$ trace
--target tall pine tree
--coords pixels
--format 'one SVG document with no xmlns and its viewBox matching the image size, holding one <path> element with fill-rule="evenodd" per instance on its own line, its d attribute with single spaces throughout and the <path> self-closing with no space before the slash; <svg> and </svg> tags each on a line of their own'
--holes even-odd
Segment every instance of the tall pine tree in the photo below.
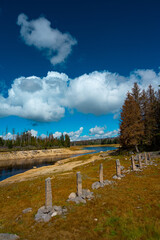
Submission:
<svg viewBox="0 0 160 240">
<path fill-rule="evenodd" d="M 135 81 L 134 86 L 132 89 L 131 95 L 138 104 L 140 104 L 140 95 L 141 97 L 140 89 L 137 83 Z"/>
<path fill-rule="evenodd" d="M 70 147 L 70 138 L 68 134 L 65 134 L 64 146 L 66 147 Z"/>
<path fill-rule="evenodd" d="M 139 104 L 134 97 L 133 94 L 128 93 L 125 101 L 123 106 L 122 107 L 120 122 L 120 142 L 123 147 L 128 147 L 135 146 L 137 153 L 138 151 L 138 145 L 141 143 L 142 137 L 144 133 L 144 128 Z"/>
<path fill-rule="evenodd" d="M 151 148 L 158 148 L 160 140 L 160 89 L 156 93 L 150 84 L 146 92 L 145 89 L 141 92 L 137 83 L 135 83 L 131 93 L 128 93 L 122 109 L 120 123 L 120 141 L 123 147 L 128 147 L 133 145 L 137 146 L 141 143 L 143 146 Z"/>
<path fill-rule="evenodd" d="M 146 104 L 146 110 L 145 127 L 145 143 L 150 146 L 155 144 L 155 138 L 157 130 L 156 115 L 156 99 L 155 92 L 151 85 L 150 85 L 146 93 L 147 99 L 146 98 L 147 103 Z"/>
<path fill-rule="evenodd" d="M 160 91 L 159 89 L 157 93 L 156 91 L 156 121 L 157 129 L 155 139 L 156 137 L 156 145 L 159 146 L 160 140 Z"/>
</svg>

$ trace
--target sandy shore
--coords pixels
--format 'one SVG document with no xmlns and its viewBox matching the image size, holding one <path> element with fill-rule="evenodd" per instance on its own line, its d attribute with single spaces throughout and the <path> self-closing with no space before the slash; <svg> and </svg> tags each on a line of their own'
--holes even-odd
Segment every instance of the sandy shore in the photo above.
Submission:
<svg viewBox="0 0 160 240">
<path fill-rule="evenodd" d="M 29 159 L 46 158 L 51 157 L 56 159 L 61 158 L 68 157 L 72 155 L 75 155 L 85 153 L 90 151 L 82 150 L 74 150 L 74 151 L 68 148 L 58 148 L 60 149 L 56 149 L 38 150 L 23 151 L 7 152 L 1 152 L 0 155 L 0 166 L 3 160 L 4 163 L 6 160 L 6 165 L 9 159 L 10 160 L 16 160 Z"/>
</svg>

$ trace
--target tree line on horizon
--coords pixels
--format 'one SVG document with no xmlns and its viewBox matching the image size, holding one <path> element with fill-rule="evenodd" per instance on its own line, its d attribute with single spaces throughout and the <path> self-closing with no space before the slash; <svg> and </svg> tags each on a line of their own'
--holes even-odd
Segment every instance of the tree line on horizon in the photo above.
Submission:
<svg viewBox="0 0 160 240">
<path fill-rule="evenodd" d="M 120 143 L 123 148 L 135 148 L 138 153 L 140 147 L 141 150 L 150 150 L 159 149 L 160 141 L 160 90 L 156 91 L 153 88 L 150 84 L 147 90 L 141 90 L 136 82 L 134 85 L 131 92 L 128 92 L 122 108 L 120 120 Z"/>
<path fill-rule="evenodd" d="M 15 149 L 31 149 L 35 148 L 44 149 L 55 147 L 70 147 L 70 138 L 68 134 L 63 135 L 63 134 L 58 138 L 54 138 L 53 134 L 51 132 L 48 137 L 47 135 L 45 138 L 43 138 L 39 136 L 32 136 L 32 135 L 30 131 L 26 131 L 20 134 L 18 132 L 15 136 L 14 130 L 13 128 L 13 135 L 12 139 L 5 139 L 1 137 L 0 140 L 0 146 L 1 150 L 10 149 L 14 148 Z"/>
<path fill-rule="evenodd" d="M 113 144 L 118 144 L 119 142 L 119 137 L 113 137 L 109 138 L 109 137 L 107 138 L 97 139 L 83 140 L 79 140 L 71 142 L 71 146 L 76 146 L 91 145 L 98 145 Z"/>
</svg>

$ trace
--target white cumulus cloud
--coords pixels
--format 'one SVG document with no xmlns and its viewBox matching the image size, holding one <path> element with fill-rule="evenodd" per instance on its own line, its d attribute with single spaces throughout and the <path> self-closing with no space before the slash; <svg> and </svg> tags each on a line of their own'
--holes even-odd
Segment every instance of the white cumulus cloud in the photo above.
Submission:
<svg viewBox="0 0 160 240">
<path fill-rule="evenodd" d="M 47 76 L 40 78 L 36 76 L 22 77 L 15 79 L 11 87 L 8 91 L 8 97 L 4 97 L 2 92 L 0 96 L 0 117 L 3 117 L 13 115 L 37 121 L 47 122 L 58 121 L 64 117 L 66 108 L 74 112 L 74 109 L 85 114 L 90 113 L 95 115 L 99 115 L 113 113 L 116 119 L 128 91 L 132 91 L 131 90 L 135 81 L 138 83 L 141 89 L 147 89 L 150 83 L 156 91 L 160 82 L 160 73 L 156 73 L 155 71 L 146 69 L 148 70 L 137 70 L 133 72 L 127 77 L 122 76 L 116 73 L 112 73 L 107 71 L 101 72 L 96 71 L 89 74 L 85 74 L 74 79 L 70 79 L 66 74 L 52 71 L 53 72 L 48 72 Z M 91 130 L 90 135 L 94 131 L 104 131 L 104 129 L 100 129 L 96 128 Z"/>
<path fill-rule="evenodd" d="M 89 136 L 91 139 L 101 138 L 116 137 L 118 135 L 119 131 L 120 130 L 106 131 L 105 132 L 106 128 L 105 126 L 103 127 L 94 126 L 96 127 L 89 129 L 89 131 L 90 137 L 89 135 L 88 138 L 89 140 Z"/>
<path fill-rule="evenodd" d="M 65 112 L 64 101 L 65 92 L 67 91 L 67 82 L 68 78 L 67 75 L 54 72 L 48 72 L 47 76 L 43 78 L 39 78 L 34 76 L 25 78 L 26 77 L 21 77 L 14 80 L 12 87 L 8 91 L 8 98 L 4 98 L 1 94 L 0 96 L 0 115 L 1 117 L 5 116 L 14 115 L 25 118 L 30 119 L 37 121 L 49 122 L 50 121 L 58 121 L 63 117 Z"/>
<path fill-rule="evenodd" d="M 79 130 L 75 131 L 67 132 L 63 132 L 64 137 L 66 133 L 67 134 L 68 134 L 72 142 L 73 141 L 74 141 L 78 139 L 82 133 L 83 131 L 83 127 L 80 127 Z M 58 131 L 53 134 L 53 135 L 56 139 L 56 137 L 59 138 L 62 134 L 62 132 L 58 132 Z"/>
<path fill-rule="evenodd" d="M 5 140 L 12 140 L 13 138 L 13 134 L 9 132 L 6 134 L 0 135 L 0 138 L 3 138 Z M 17 135 L 14 135 L 14 140 L 16 136 Z"/>
<path fill-rule="evenodd" d="M 6 134 L 0 135 L 0 138 L 4 138 L 2 139 L 7 140 L 9 139 L 10 140 L 14 139 L 15 140 L 17 136 L 17 134 L 13 134 L 9 132 Z M 26 132 L 31 133 L 31 136 L 37 137 L 38 133 L 39 132 L 33 129 L 29 130 Z"/>
<path fill-rule="evenodd" d="M 94 134 L 103 135 L 104 133 L 105 127 L 101 127 L 95 126 L 93 129 L 92 127 L 89 131 L 91 136 L 92 135 L 96 135 Z"/>
<path fill-rule="evenodd" d="M 83 131 L 83 127 L 80 127 L 80 129 L 74 132 L 75 131 L 67 132 L 69 133 L 65 132 L 64 133 L 64 134 L 68 134 L 70 137 L 72 141 L 74 141 L 79 138 Z"/>
<path fill-rule="evenodd" d="M 36 137 L 37 137 L 38 131 L 37 131 L 33 129 L 32 129 L 27 132 L 31 133 L 31 136 Z"/>
<path fill-rule="evenodd" d="M 56 132 L 53 134 L 54 138 L 59 138 L 62 134 L 63 133 L 56 131 L 58 132 Z"/>
<path fill-rule="evenodd" d="M 29 21 L 27 16 L 25 14 L 21 13 L 18 17 L 17 24 L 21 27 L 20 32 L 21 37 L 26 44 L 30 46 L 34 46 L 35 47 L 41 51 L 43 51 L 52 64 L 55 65 L 64 62 L 67 57 L 71 53 L 73 45 L 77 44 L 77 43 L 76 39 L 72 37 L 69 33 L 61 33 L 58 29 L 54 28 L 51 27 L 51 22 L 46 19 L 47 18 L 41 17 L 40 18 L 33 20 Z"/>
<path fill-rule="evenodd" d="M 83 140 L 87 140 L 100 139 L 113 137 L 117 137 L 119 133 L 119 129 L 117 130 L 109 131 L 105 132 L 104 130 L 101 130 L 97 131 L 99 130 L 95 127 L 96 128 L 92 128 L 89 130 L 89 135 L 81 135 L 75 139 L 73 140 L 76 141 Z M 106 127 L 103 127 L 103 129 L 106 129 Z M 95 131 L 93 130 L 94 131 L 90 130 L 93 129 L 95 129 Z M 101 132 L 103 131 L 103 133 Z M 92 132 L 92 135 L 91 133 Z"/>
<path fill-rule="evenodd" d="M 112 73 L 107 71 L 101 72 L 96 71 L 89 74 L 85 74 L 77 78 L 70 82 L 70 87 L 68 90 L 67 95 L 68 105 L 70 108 L 74 108 L 83 113 L 91 113 L 97 115 L 105 114 L 109 113 L 113 113 L 117 114 L 117 113 L 122 105 L 126 96 L 127 91 L 130 91 L 133 86 L 134 82 L 138 82 L 140 87 L 146 89 L 150 83 L 156 90 L 160 81 L 160 73 L 156 74 L 153 70 L 137 70 L 132 72 L 129 77 L 125 77 L 120 75 L 116 73 Z"/>
</svg>

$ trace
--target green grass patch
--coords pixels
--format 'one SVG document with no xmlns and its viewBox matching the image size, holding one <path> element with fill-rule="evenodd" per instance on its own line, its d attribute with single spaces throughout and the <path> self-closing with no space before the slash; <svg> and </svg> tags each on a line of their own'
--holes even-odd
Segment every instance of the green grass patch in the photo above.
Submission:
<svg viewBox="0 0 160 240">
<path fill-rule="evenodd" d="M 9 185 L 0 186 L 0 232 L 6 232 L 18 234 L 22 239 L 33 240 L 47 240 L 51 239 L 62 240 L 111 240 L 156 240 L 160 239 L 160 184 L 160 171 L 159 167 L 149 166 L 140 173 L 133 173 L 128 174 L 114 185 L 110 185 L 100 189 L 94 190 L 95 197 L 92 201 L 88 201 L 87 204 L 77 204 L 66 201 L 70 193 L 76 191 L 76 171 L 81 171 L 83 182 L 83 188 L 91 188 L 92 183 L 99 180 L 99 165 L 103 162 L 104 175 L 104 179 L 113 180 L 112 177 L 115 173 L 115 161 L 118 157 L 122 165 L 127 169 L 130 165 L 130 161 L 125 160 L 126 156 L 110 156 L 99 161 L 78 167 L 70 174 L 65 175 L 51 174 L 39 177 L 30 181 L 19 182 Z M 45 201 L 45 178 L 52 177 L 53 205 L 59 205 L 68 207 L 68 213 L 65 219 L 60 216 L 52 218 L 49 223 L 35 223 L 34 217 L 40 207 L 44 205 Z M 22 214 L 22 210 L 31 206 L 33 210 L 32 213 Z M 86 155 L 79 159 L 86 160 L 92 156 Z"/>
</svg>

